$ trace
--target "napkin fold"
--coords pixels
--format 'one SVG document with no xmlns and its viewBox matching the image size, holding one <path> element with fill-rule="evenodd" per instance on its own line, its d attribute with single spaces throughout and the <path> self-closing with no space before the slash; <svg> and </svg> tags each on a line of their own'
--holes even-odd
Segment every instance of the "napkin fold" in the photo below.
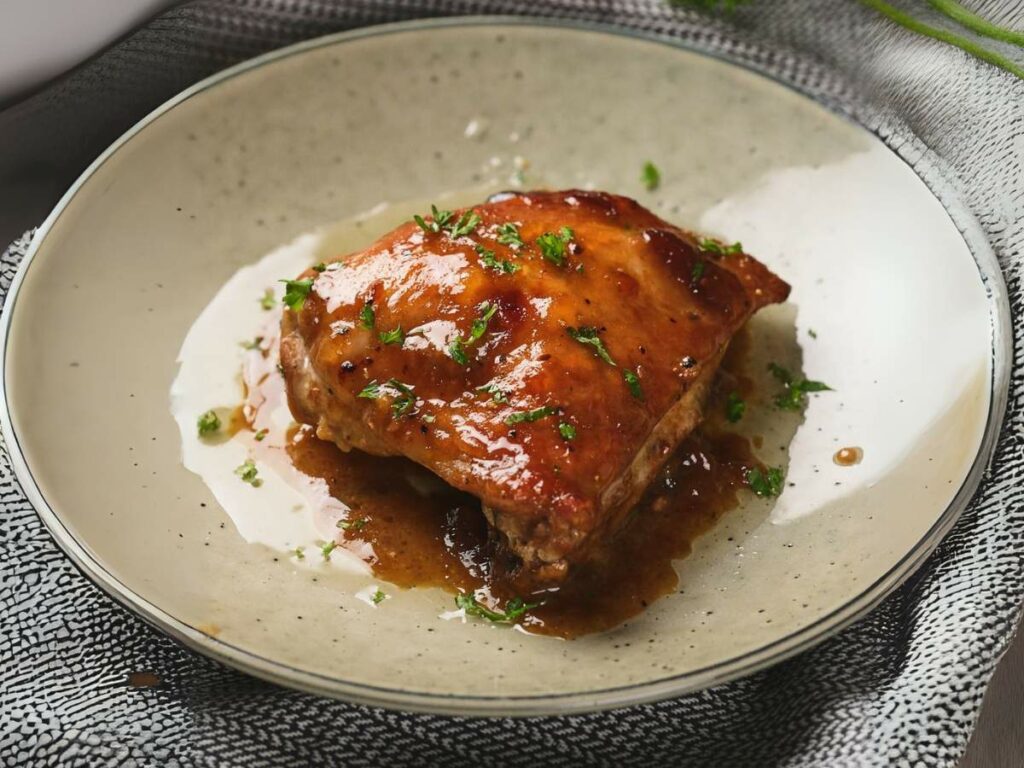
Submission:
<svg viewBox="0 0 1024 768">
<path fill-rule="evenodd" d="M 796 87 L 866 125 L 907 161 L 941 198 L 972 247 L 994 248 L 1010 291 L 1015 353 L 1007 415 L 993 461 L 969 509 L 921 569 L 865 619 L 810 651 L 749 678 L 677 699 L 610 712 L 560 717 L 482 720 L 392 712 L 314 697 L 257 681 L 182 648 L 106 597 L 59 552 L 18 487 L 5 452 L 0 455 L 0 748 L 6 765 L 378 765 L 682 766 L 954 765 L 963 753 L 991 673 L 1013 634 L 1024 597 L 1024 304 L 1021 279 L 1024 241 L 1024 82 L 959 50 L 899 28 L 864 5 L 846 0 L 754 0 L 729 15 L 708 15 L 651 0 L 392 0 L 333 3 L 326 0 L 196 0 L 170 10 L 45 89 L 0 113 L 0 189 L 42 173 L 66 187 L 93 157 L 143 114 L 204 75 L 271 48 L 338 30 L 414 17 L 471 14 L 533 14 L 611 23 L 673 38 L 754 67 Z M 0 294 L 5 295 L 30 239 L 28 233 L 0 256 Z M 1007 26 L 1024 28 L 1024 8 L 1012 1 L 986 3 L 985 14 Z M 153 671 L 162 683 L 149 689 L 127 685 L 129 672 Z M 905 4 L 939 25 L 948 23 L 919 2 Z M 1021 59 L 1021 50 L 1003 46 L 1003 54 Z"/>
</svg>

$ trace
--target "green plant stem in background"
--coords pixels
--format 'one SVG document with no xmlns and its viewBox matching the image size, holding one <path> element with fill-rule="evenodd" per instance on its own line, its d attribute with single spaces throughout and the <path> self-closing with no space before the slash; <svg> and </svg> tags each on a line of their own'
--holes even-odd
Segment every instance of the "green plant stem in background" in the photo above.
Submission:
<svg viewBox="0 0 1024 768">
<path fill-rule="evenodd" d="M 929 4 L 936 9 L 965 27 L 980 35 L 1004 42 L 1024 47 L 1024 33 L 994 24 L 969 10 L 954 0 L 928 0 Z"/>
<path fill-rule="evenodd" d="M 911 31 L 952 45 L 984 61 L 1001 68 L 1019 78 L 1024 79 L 1024 67 L 996 53 L 989 50 L 967 38 L 945 30 L 931 26 L 895 8 L 882 0 L 860 0 L 866 5 L 874 9 L 896 23 Z"/>
</svg>

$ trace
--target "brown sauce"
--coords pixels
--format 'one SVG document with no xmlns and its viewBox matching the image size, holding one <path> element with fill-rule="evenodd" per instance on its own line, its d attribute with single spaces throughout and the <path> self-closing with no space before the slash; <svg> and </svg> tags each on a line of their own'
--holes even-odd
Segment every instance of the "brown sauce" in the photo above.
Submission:
<svg viewBox="0 0 1024 768">
<path fill-rule="evenodd" d="M 376 576 L 402 587 L 433 586 L 455 593 L 485 590 L 502 604 L 518 595 L 492 564 L 500 555 L 490 538 L 478 499 L 447 486 L 424 469 L 405 459 L 372 457 L 356 451 L 344 453 L 335 446 L 315 438 L 310 427 L 300 427 L 289 442 L 288 451 L 297 470 L 327 482 L 332 495 L 349 505 L 348 530 L 339 529 L 338 543 L 365 556 L 369 544 L 369 560 Z M 746 439 L 731 433 L 692 435 L 676 450 L 608 550 L 575 574 L 560 590 L 523 598 L 531 602 L 544 602 L 521 620 L 533 632 L 569 638 L 616 627 L 677 587 L 677 577 L 671 562 L 688 554 L 695 538 L 736 505 L 736 496 L 748 468 L 756 464 Z"/>
<path fill-rule="evenodd" d="M 704 424 L 679 445 L 610 543 L 558 589 L 532 595 L 519 594 L 510 581 L 510 556 L 491 534 L 477 498 L 450 487 L 426 469 L 406 459 L 374 457 L 358 451 L 343 452 L 333 444 L 317 439 L 311 426 L 294 426 L 282 442 L 294 468 L 314 481 L 323 480 L 330 495 L 350 509 L 337 530 L 335 542 L 365 560 L 379 578 L 402 588 L 436 587 L 454 594 L 476 594 L 485 604 L 498 609 L 517 597 L 538 605 L 518 621 L 531 632 L 568 638 L 611 629 L 644 611 L 650 605 L 679 586 L 673 562 L 688 555 L 696 538 L 737 505 L 737 495 L 751 466 L 759 466 L 748 439 L 732 432 L 724 417 L 726 400 L 733 391 L 746 398 L 753 390 L 753 381 L 742 372 L 751 340 L 745 327 L 736 335 L 718 373 Z M 229 418 L 230 429 L 260 430 L 270 425 L 264 407 L 284 398 L 283 380 L 275 374 L 276 329 L 270 329 L 260 353 L 248 356 L 243 372 L 246 400 Z"/>
<path fill-rule="evenodd" d="M 835 464 L 846 467 L 853 466 L 860 463 L 863 458 L 863 450 L 859 447 L 845 447 L 838 450 L 833 456 L 833 460 Z"/>
</svg>

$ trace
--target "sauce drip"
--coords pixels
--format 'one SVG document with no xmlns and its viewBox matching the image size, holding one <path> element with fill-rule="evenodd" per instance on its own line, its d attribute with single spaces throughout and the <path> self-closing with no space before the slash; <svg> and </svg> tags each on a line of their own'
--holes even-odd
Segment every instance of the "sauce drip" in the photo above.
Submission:
<svg viewBox="0 0 1024 768">
<path fill-rule="evenodd" d="M 489 595 L 503 603 L 517 595 L 507 577 L 507 569 L 493 566 L 504 554 L 490 538 L 478 499 L 447 486 L 426 470 L 403 458 L 377 458 L 355 451 L 346 453 L 314 436 L 312 428 L 302 426 L 293 431 L 287 449 L 296 470 L 327 483 L 331 495 L 348 505 L 347 529 L 339 529 L 338 544 L 365 557 L 378 577 L 402 587 L 431 586 L 451 591 Z M 545 603 L 524 616 L 521 623 L 532 632 L 570 638 L 618 626 L 678 586 L 672 561 L 688 554 L 694 539 L 734 506 L 748 468 L 757 464 L 746 439 L 736 434 L 706 432 L 692 434 L 673 454 L 609 548 L 573 576 L 560 590 L 522 598 Z"/>
<path fill-rule="evenodd" d="M 845 447 L 838 450 L 833 456 L 833 460 L 835 464 L 846 467 L 853 466 L 860 463 L 863 458 L 863 450 L 859 447 Z"/>
</svg>

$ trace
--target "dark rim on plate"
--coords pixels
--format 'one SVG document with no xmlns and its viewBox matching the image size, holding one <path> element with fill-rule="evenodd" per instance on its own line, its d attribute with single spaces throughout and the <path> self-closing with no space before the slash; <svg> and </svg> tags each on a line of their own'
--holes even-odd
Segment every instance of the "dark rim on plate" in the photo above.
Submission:
<svg viewBox="0 0 1024 768">
<path fill-rule="evenodd" d="M 851 122 L 851 116 L 765 70 L 667 36 L 591 22 L 508 16 L 469 16 L 407 21 L 362 28 L 328 35 L 275 50 L 236 65 L 194 84 L 141 119 L 97 158 L 72 185 L 35 234 L 7 294 L 3 310 L 0 355 L 5 370 L 0 383 L 0 422 L 13 468 L 22 488 L 51 535 L 79 570 L 114 599 L 175 640 L 217 660 L 265 680 L 363 704 L 446 714 L 515 715 L 567 714 L 634 705 L 667 698 L 730 681 L 765 668 L 812 647 L 863 617 L 911 575 L 936 548 L 968 505 L 991 458 L 1006 410 L 1011 352 L 1009 311 L 1005 285 L 995 256 L 974 219 L 952 188 L 934 189 L 943 179 L 923 179 L 917 167 L 911 169 L 943 206 L 964 237 L 994 306 L 990 402 L 984 433 L 975 458 L 955 497 L 923 537 L 886 573 L 846 603 L 798 630 L 755 650 L 690 672 L 635 684 L 574 693 L 495 696 L 431 693 L 355 683 L 300 669 L 245 650 L 202 633 L 139 596 L 110 573 L 67 528 L 43 496 L 24 457 L 14 428 L 7 393 L 7 344 L 19 289 L 40 245 L 65 208 L 94 172 L 111 156 L 155 120 L 189 98 L 252 69 L 308 51 L 353 40 L 440 28 L 474 26 L 555 28 L 631 38 L 717 59 L 774 81 Z M 853 120 L 858 127 L 874 135 L 902 161 L 882 135 Z"/>
</svg>

